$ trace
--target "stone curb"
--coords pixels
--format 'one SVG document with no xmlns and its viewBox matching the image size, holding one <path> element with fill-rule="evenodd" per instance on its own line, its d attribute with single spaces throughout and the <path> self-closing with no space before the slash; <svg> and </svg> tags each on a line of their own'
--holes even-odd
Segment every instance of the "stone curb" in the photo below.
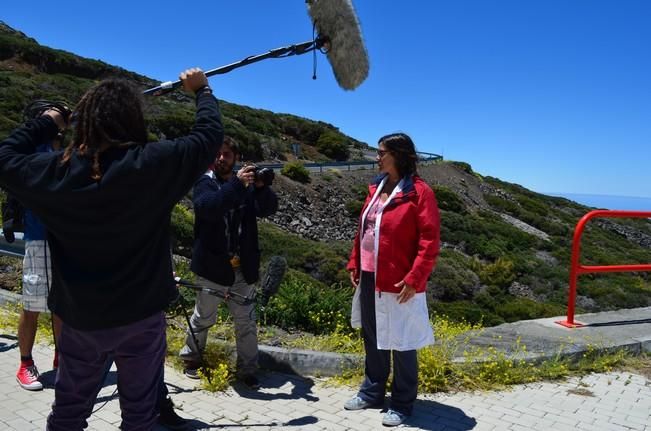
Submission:
<svg viewBox="0 0 651 431">
<path fill-rule="evenodd" d="M 295 349 L 287 349 L 274 346 L 259 345 L 259 364 L 261 368 L 305 376 L 322 376 L 326 377 L 338 375 L 347 369 L 363 365 L 364 356 L 353 354 L 344 354 Z M 20 304 L 23 296 L 0 288 L 0 305 L 9 303 Z"/>
<path fill-rule="evenodd" d="M 11 292 L 4 289 L 0 289 L 0 304 L 18 304 L 22 302 L 22 295 Z"/>
<path fill-rule="evenodd" d="M 301 375 L 318 376 L 333 376 L 342 374 L 346 370 L 364 365 L 364 356 L 355 354 L 343 354 L 337 353 L 295 349 L 287 349 L 273 346 L 259 345 L 259 363 L 262 368 Z"/>
<path fill-rule="evenodd" d="M 259 364 L 261 368 L 304 376 L 321 376 L 326 377 L 339 375 L 351 368 L 364 367 L 364 356 L 357 354 L 346 354 L 296 349 L 289 349 L 275 346 L 259 345 Z M 505 358 L 525 361 L 536 364 L 556 358 L 577 361 L 588 351 L 605 353 L 623 349 L 637 356 L 643 352 L 651 353 L 651 335 L 638 337 L 624 338 L 608 345 L 601 345 L 595 346 L 585 342 L 574 343 L 561 349 L 557 346 L 551 346 L 549 350 L 533 352 L 511 352 L 506 349 Z M 11 303 L 20 304 L 22 295 L 0 289 L 0 304 Z M 462 363 L 467 360 L 460 354 L 452 360 L 457 363 Z M 234 352 L 234 346 L 228 343 L 224 343 Z M 482 358 L 476 358 L 475 362 L 482 362 Z M 493 360 L 487 357 L 487 361 Z M 554 347 L 554 351 L 550 350 Z"/>
</svg>

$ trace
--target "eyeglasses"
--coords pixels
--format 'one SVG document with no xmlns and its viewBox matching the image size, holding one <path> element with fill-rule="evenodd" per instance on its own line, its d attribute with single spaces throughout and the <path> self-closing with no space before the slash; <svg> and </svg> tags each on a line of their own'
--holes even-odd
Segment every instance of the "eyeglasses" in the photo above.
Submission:
<svg viewBox="0 0 651 431">
<path fill-rule="evenodd" d="M 377 155 L 380 159 L 381 158 L 385 155 L 389 153 L 391 153 L 391 151 L 387 150 L 377 150 Z"/>
</svg>

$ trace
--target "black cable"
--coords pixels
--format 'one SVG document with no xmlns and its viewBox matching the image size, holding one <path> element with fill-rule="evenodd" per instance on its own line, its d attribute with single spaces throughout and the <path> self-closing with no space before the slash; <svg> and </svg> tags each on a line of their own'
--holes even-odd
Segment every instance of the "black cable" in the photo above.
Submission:
<svg viewBox="0 0 651 431">
<path fill-rule="evenodd" d="M 317 68 L 317 60 L 316 49 L 314 49 L 313 52 L 313 75 L 312 79 L 315 80 L 317 79 L 317 74 L 316 76 Z M 316 47 L 316 21 L 313 25 L 313 40 Z"/>
<path fill-rule="evenodd" d="M 178 285 L 186 287 L 196 291 L 201 292 L 224 299 L 224 301 L 231 301 L 241 305 L 248 305 L 256 302 L 255 289 L 253 292 L 253 296 L 247 296 L 234 292 L 228 291 L 225 293 L 217 289 L 195 284 L 177 277 L 175 281 Z"/>
<path fill-rule="evenodd" d="M 180 308 L 183 315 L 186 321 L 188 329 L 190 333 L 198 354 L 199 356 L 199 368 L 203 369 L 209 383 L 212 383 L 211 378 L 206 366 L 202 351 L 199 345 L 198 339 L 191 323 L 190 317 L 186 307 L 188 304 L 183 296 L 177 288 L 177 295 L 175 299 L 169 303 L 167 315 L 178 316 L 179 314 L 178 309 Z M 179 285 L 180 278 L 175 280 Z M 173 309 L 172 307 L 176 305 Z"/>
<path fill-rule="evenodd" d="M 96 400 L 98 395 L 102 388 L 111 369 L 111 365 L 113 362 L 112 357 L 111 360 L 107 361 L 107 365 L 105 368 L 105 372 L 103 377 L 100 382 L 98 387 L 95 393 L 94 399 Z M 97 412 L 107 405 L 109 401 L 111 401 L 115 397 L 118 392 L 117 385 L 116 388 L 110 396 L 106 400 L 102 405 L 98 407 L 93 411 L 92 410 L 91 415 Z"/>
<path fill-rule="evenodd" d="M 117 386 L 116 388 L 113 392 L 103 404 L 91 412 L 91 415 L 96 413 L 108 404 L 108 402 L 112 400 L 114 398 L 118 391 Z M 96 396 L 95 399 L 97 396 L 96 394 Z"/>
</svg>

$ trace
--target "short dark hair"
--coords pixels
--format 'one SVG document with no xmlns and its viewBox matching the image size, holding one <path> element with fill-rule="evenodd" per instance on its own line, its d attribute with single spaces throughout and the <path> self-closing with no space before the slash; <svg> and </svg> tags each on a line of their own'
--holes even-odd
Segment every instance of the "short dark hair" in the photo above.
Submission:
<svg viewBox="0 0 651 431">
<path fill-rule="evenodd" d="M 378 145 L 384 145 L 387 150 L 393 155 L 396 161 L 396 167 L 401 178 L 402 177 L 417 174 L 417 165 L 418 155 L 417 157 L 415 146 L 411 138 L 406 133 L 392 133 L 379 138 Z"/>
<path fill-rule="evenodd" d="M 222 145 L 227 145 L 236 156 L 236 157 L 242 154 L 241 153 L 240 147 L 237 141 L 233 138 L 229 136 L 224 136 Z"/>
</svg>

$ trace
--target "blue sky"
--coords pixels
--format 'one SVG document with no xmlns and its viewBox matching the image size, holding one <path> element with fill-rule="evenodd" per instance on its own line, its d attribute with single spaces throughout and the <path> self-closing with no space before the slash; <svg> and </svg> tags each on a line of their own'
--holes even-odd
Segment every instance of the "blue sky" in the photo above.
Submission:
<svg viewBox="0 0 651 431">
<path fill-rule="evenodd" d="M 445 158 L 466 161 L 480 174 L 495 176 L 538 191 L 651 197 L 651 1 L 644 0 L 483 0 L 425 1 L 355 0 L 355 5 L 369 54 L 371 68 L 368 80 L 352 93 L 338 88 L 325 57 L 320 55 L 318 80 L 311 80 L 312 55 L 265 61 L 210 80 L 218 96 L 228 101 L 329 122 L 351 136 L 374 145 L 381 135 L 396 131 L 409 132 L 420 151 L 442 153 Z M 25 2 L 3 2 L 0 18 L 41 43 L 120 66 L 163 81 L 176 78 L 181 70 L 194 66 L 210 69 L 278 47 L 310 39 L 311 26 L 303 0 L 266 1 L 258 0 L 184 2 L 123 1 L 97 2 L 35 0 Z"/>
</svg>

